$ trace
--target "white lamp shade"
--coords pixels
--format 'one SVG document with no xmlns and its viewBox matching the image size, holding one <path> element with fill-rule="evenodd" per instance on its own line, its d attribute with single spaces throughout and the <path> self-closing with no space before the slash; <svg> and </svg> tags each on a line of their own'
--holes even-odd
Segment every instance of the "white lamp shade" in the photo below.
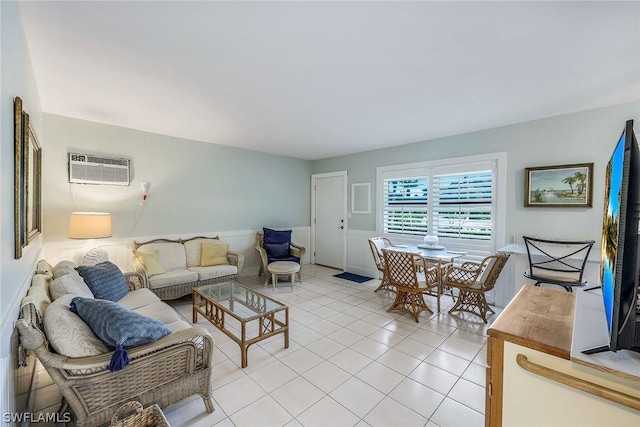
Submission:
<svg viewBox="0 0 640 427">
<path fill-rule="evenodd" d="M 70 217 L 68 237 L 72 239 L 87 239 L 106 238 L 112 236 L 111 215 L 110 213 L 91 212 L 72 212 Z"/>
</svg>

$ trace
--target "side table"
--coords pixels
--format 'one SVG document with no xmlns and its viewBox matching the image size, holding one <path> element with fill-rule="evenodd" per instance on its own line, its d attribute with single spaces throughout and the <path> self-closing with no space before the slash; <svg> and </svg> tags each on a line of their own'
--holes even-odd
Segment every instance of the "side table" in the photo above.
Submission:
<svg viewBox="0 0 640 427">
<path fill-rule="evenodd" d="M 274 292 L 276 288 L 278 275 L 291 275 L 291 288 L 293 293 L 295 280 L 295 276 L 300 270 L 300 264 L 290 261 L 276 261 L 268 264 L 267 269 L 271 274 L 273 287 Z"/>
</svg>

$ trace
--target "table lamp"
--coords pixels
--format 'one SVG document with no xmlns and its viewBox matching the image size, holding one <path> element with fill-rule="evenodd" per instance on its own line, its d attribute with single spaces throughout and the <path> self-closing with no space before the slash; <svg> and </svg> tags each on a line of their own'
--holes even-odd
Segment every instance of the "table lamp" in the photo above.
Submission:
<svg viewBox="0 0 640 427">
<path fill-rule="evenodd" d="M 72 212 L 70 217 L 68 237 L 72 239 L 88 239 L 107 238 L 112 236 L 111 215 L 110 213 L 93 212 Z"/>
</svg>

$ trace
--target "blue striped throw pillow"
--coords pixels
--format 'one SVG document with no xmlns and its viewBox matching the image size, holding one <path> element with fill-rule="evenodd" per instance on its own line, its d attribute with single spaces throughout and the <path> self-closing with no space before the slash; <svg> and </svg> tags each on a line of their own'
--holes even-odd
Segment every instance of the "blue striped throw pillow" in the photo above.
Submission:
<svg viewBox="0 0 640 427">
<path fill-rule="evenodd" d="M 145 316 L 109 300 L 94 299 L 81 297 L 76 297 L 71 300 L 70 310 L 78 315 L 107 346 L 115 351 L 111 359 L 109 369 L 114 372 L 122 369 L 130 363 L 126 349 L 151 343 L 166 335 L 170 334 L 171 330 L 163 323 Z"/>
</svg>

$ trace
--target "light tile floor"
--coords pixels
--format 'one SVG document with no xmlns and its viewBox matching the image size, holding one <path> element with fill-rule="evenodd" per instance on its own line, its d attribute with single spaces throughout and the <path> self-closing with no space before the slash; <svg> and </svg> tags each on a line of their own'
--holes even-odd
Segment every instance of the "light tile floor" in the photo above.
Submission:
<svg viewBox="0 0 640 427">
<path fill-rule="evenodd" d="M 296 283 L 293 293 L 289 282 L 280 282 L 275 292 L 258 277 L 242 277 L 241 282 L 275 298 L 290 306 L 290 347 L 284 350 L 282 334 L 250 346 L 248 367 L 241 370 L 239 346 L 201 317 L 198 324 L 211 331 L 215 339 L 214 392 L 215 412 L 206 413 L 201 397 L 193 396 L 164 409 L 165 416 L 173 427 L 214 426 L 252 427 L 257 426 L 360 426 L 454 426 L 484 426 L 484 406 L 487 326 L 478 317 L 465 314 L 446 314 L 453 301 L 448 294 L 442 297 L 442 313 L 429 315 L 423 312 L 417 324 L 409 314 L 386 313 L 395 295 L 386 291 L 374 292 L 380 281 L 374 280 L 360 284 L 333 277 L 337 270 L 308 264 L 302 268 L 303 283 Z M 35 411 L 50 412 L 57 410 L 61 395 L 44 370 L 39 370 Z M 191 319 L 191 299 L 187 297 L 170 302 L 186 319 Z M 436 298 L 426 297 L 429 305 L 435 313 Z"/>
</svg>

